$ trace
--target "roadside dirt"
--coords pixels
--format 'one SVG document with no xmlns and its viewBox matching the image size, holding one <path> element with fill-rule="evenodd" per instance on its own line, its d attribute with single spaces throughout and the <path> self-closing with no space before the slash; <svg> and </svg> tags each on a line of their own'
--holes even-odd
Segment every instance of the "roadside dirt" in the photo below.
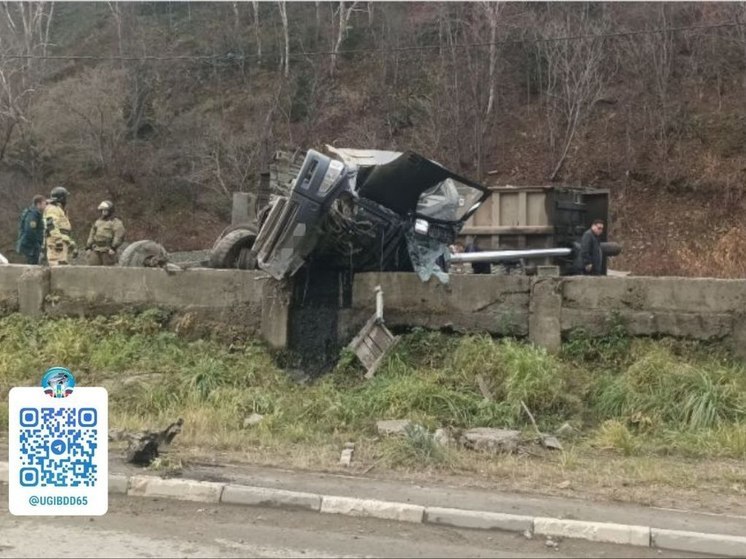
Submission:
<svg viewBox="0 0 746 559">
<path fill-rule="evenodd" d="M 394 481 L 540 496 L 552 496 L 600 502 L 632 504 L 746 517 L 746 467 L 738 460 L 686 460 L 675 457 L 625 457 L 612 453 L 579 451 L 566 448 L 565 453 L 548 451 L 534 455 L 490 455 L 473 452 L 460 452 L 450 467 L 390 468 L 381 465 L 374 446 L 358 443 L 352 464 L 349 468 L 338 465 L 340 449 L 316 446 L 312 448 L 295 445 L 284 450 L 255 448 L 242 452 L 211 452 L 206 449 L 185 449 L 176 442 L 160 469 L 152 472 L 156 475 L 191 476 L 189 472 L 216 477 L 211 481 L 228 481 L 219 477 L 230 471 L 240 472 L 242 468 L 275 467 L 300 472 L 317 472 L 353 476 L 369 480 Z M 113 460 L 119 461 L 120 450 L 115 445 L 109 450 Z"/>
</svg>

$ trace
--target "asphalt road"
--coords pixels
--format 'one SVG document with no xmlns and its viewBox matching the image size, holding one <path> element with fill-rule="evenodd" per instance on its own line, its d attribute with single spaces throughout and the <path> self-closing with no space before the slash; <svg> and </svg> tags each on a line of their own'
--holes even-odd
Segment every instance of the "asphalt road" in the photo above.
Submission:
<svg viewBox="0 0 746 559">
<path fill-rule="evenodd" d="M 116 496 L 111 496 L 108 513 L 102 517 L 13 517 L 7 510 L 7 486 L 0 485 L 0 557 L 235 557 L 285 558 L 290 557 L 520 557 L 691 557 L 648 549 L 570 541 L 559 542 L 558 549 L 547 547 L 545 538 L 527 539 L 519 534 L 473 531 L 424 525 L 416 525 L 305 512 L 242 507 Z"/>
</svg>

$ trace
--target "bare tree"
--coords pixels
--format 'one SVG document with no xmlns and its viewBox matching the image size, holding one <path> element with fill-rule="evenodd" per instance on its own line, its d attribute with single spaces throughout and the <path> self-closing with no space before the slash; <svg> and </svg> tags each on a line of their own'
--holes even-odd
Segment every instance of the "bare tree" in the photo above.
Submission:
<svg viewBox="0 0 746 559">
<path fill-rule="evenodd" d="M 260 31 L 259 18 L 259 4 L 258 0 L 252 0 L 252 4 L 254 20 L 253 25 L 254 29 L 257 52 L 257 61 L 258 65 L 261 65 L 262 57 L 262 51 Z"/>
<path fill-rule="evenodd" d="M 14 132 L 22 125 L 28 123 L 27 115 L 32 95 L 42 77 L 40 71 L 45 66 L 37 63 L 37 56 L 45 56 L 49 42 L 49 30 L 53 13 L 54 3 L 38 2 L 3 2 L 0 18 L 0 50 L 4 55 L 0 60 L 0 125 L 2 129 L 0 136 L 0 162 L 4 158 Z"/>
<path fill-rule="evenodd" d="M 281 58 L 280 62 L 280 66 L 283 72 L 285 78 L 289 78 L 289 33 L 287 11 L 286 0 L 278 0 L 278 5 L 282 24 L 284 40 L 284 54 Z"/>
<path fill-rule="evenodd" d="M 641 107 L 647 125 L 651 129 L 664 181 L 667 185 L 670 180 L 669 157 L 672 146 L 676 142 L 675 129 L 671 125 L 677 111 L 677 104 L 671 95 L 672 81 L 675 63 L 675 53 L 674 34 L 669 30 L 645 34 L 623 43 L 624 53 L 630 62 L 642 91 L 648 91 L 649 95 L 644 95 Z M 671 26 L 665 5 L 661 4 L 658 8 L 656 27 L 664 28 Z"/>
<path fill-rule="evenodd" d="M 315 44 L 319 44 L 321 29 L 321 12 L 320 8 L 321 3 L 319 1 L 315 1 Z"/>
<path fill-rule="evenodd" d="M 116 27 L 117 31 L 118 49 L 118 53 L 121 58 L 123 55 L 123 45 L 122 22 L 122 15 L 120 10 L 120 6 L 118 1 L 113 2 L 107 2 L 115 22 Z M 121 61 L 122 67 L 123 65 L 123 61 Z"/>
<path fill-rule="evenodd" d="M 330 70 L 331 76 L 335 74 L 337 57 L 342 43 L 346 37 L 349 30 L 349 22 L 352 14 L 356 7 L 358 2 L 347 3 L 343 1 L 340 1 L 336 13 L 338 16 L 338 23 L 336 40 L 333 47 L 333 52 L 331 56 L 331 63 Z"/>
<path fill-rule="evenodd" d="M 119 160 L 127 141 L 128 128 L 122 109 L 126 101 L 125 71 L 99 66 L 85 71 L 79 76 L 72 77 L 46 88 L 34 108 L 33 131 L 35 137 L 42 139 L 44 146 L 51 152 L 59 154 L 78 165 L 109 173 L 114 170 L 113 163 Z"/>
<path fill-rule="evenodd" d="M 550 144 L 555 155 L 549 179 L 556 180 L 564 164 L 579 130 L 602 95 L 607 82 L 607 73 L 605 66 L 604 39 L 591 36 L 603 34 L 607 28 L 606 23 L 591 20 L 585 10 L 575 25 L 569 17 L 565 19 L 553 18 L 546 22 L 540 32 L 538 51 L 545 67 L 544 86 L 544 95 Z M 584 37 L 567 40 L 562 39 L 575 34 L 581 29 Z"/>
<path fill-rule="evenodd" d="M 497 40 L 497 32 L 502 3 L 498 2 L 480 2 L 480 7 L 489 31 L 489 42 L 487 92 L 486 106 L 482 109 L 482 105 L 476 102 L 475 109 L 474 121 L 477 168 L 477 176 L 482 179 L 485 172 L 484 166 L 485 162 L 485 139 L 493 120 L 496 94 L 496 81 L 498 49 Z M 479 88 L 479 79 L 473 81 L 474 85 Z M 475 102 L 479 99 L 480 95 L 475 95 Z"/>
</svg>

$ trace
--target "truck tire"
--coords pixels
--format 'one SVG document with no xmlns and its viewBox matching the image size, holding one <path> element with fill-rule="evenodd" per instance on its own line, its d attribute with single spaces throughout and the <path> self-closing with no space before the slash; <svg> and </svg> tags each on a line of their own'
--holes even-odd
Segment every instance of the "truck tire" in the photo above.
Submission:
<svg viewBox="0 0 746 559">
<path fill-rule="evenodd" d="M 600 244 L 602 252 L 604 256 L 611 257 L 621 254 L 622 248 L 620 244 L 615 242 L 602 242 Z"/>
<path fill-rule="evenodd" d="M 241 229 L 252 230 L 256 235 L 257 231 L 255 224 L 250 223 L 241 223 L 239 224 L 231 225 L 227 227 L 222 231 L 218 237 L 218 239 L 221 239 L 231 232 Z"/>
<path fill-rule="evenodd" d="M 157 265 L 168 261 L 168 254 L 163 246 L 153 241 L 147 240 L 142 240 L 131 243 L 123 250 L 119 259 L 119 265 L 125 267 L 153 267 Z"/>
<path fill-rule="evenodd" d="M 209 262 L 209 266 L 213 268 L 230 269 L 255 269 L 255 257 L 250 253 L 257 235 L 253 228 L 235 226 L 234 229 L 226 233 L 222 236 L 218 238 L 210 252 Z"/>
</svg>

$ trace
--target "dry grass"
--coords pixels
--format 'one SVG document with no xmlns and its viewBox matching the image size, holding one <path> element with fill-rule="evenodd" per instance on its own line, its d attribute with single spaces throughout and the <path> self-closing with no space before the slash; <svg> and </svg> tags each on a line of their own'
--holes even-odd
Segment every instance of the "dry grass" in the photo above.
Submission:
<svg viewBox="0 0 746 559">
<path fill-rule="evenodd" d="M 746 277 L 746 230 L 739 226 L 733 226 L 725 232 L 717 236 L 711 246 L 704 246 L 711 243 L 702 242 L 688 245 L 677 251 L 677 257 L 682 267 L 687 269 L 691 275 L 703 277 L 734 278 Z"/>
</svg>

